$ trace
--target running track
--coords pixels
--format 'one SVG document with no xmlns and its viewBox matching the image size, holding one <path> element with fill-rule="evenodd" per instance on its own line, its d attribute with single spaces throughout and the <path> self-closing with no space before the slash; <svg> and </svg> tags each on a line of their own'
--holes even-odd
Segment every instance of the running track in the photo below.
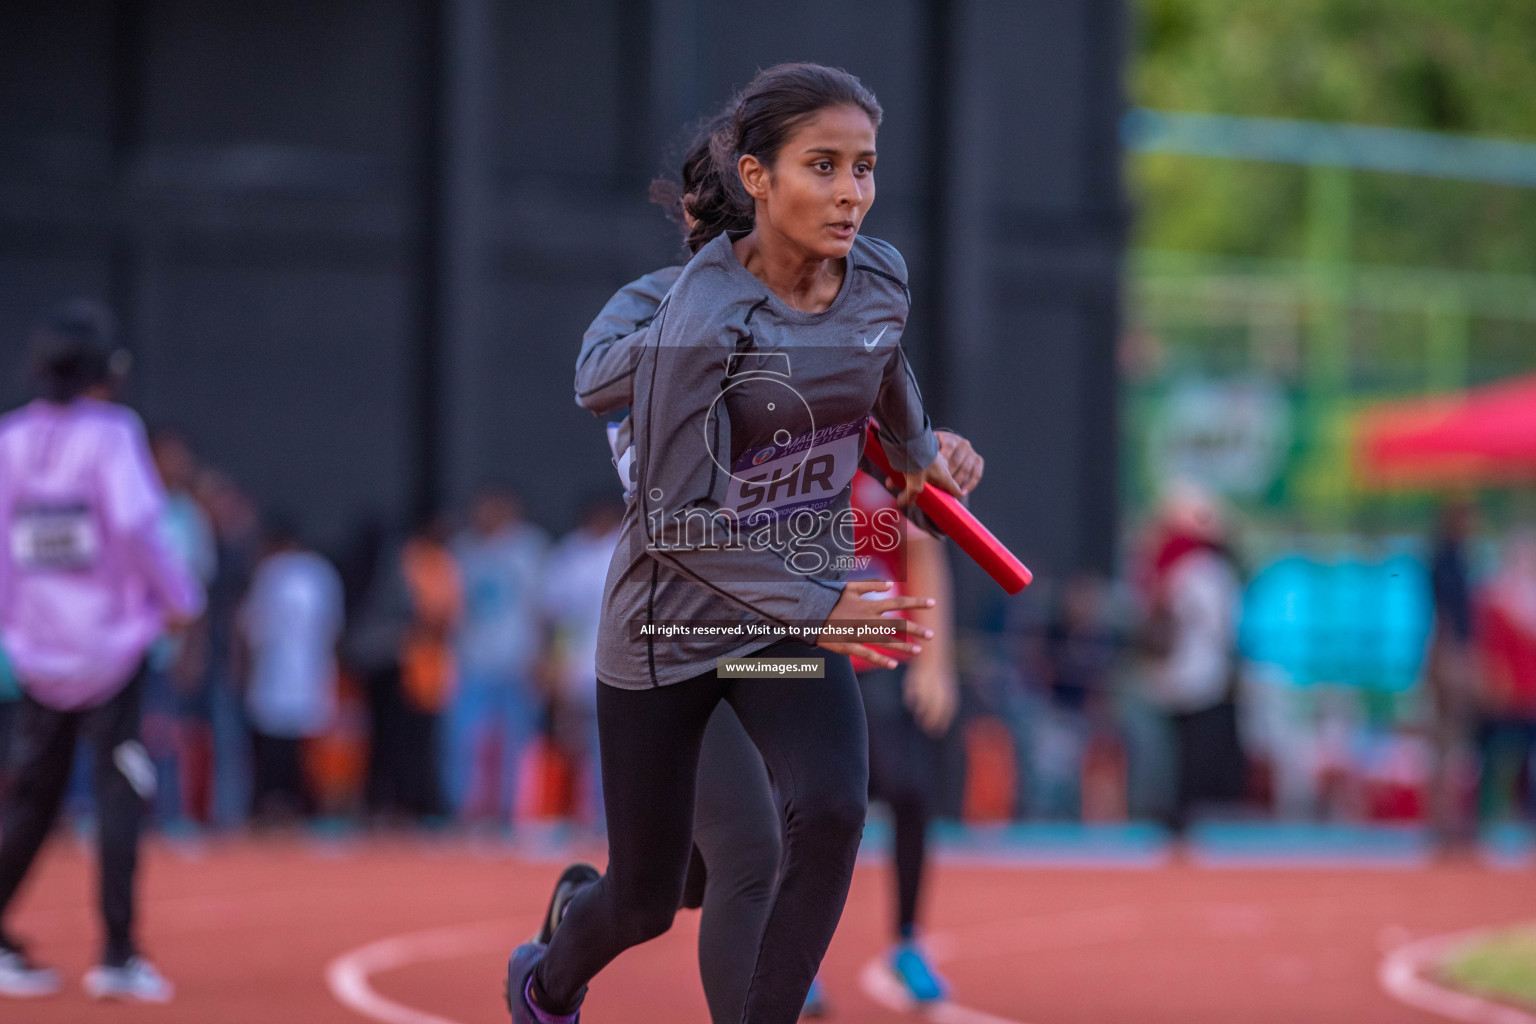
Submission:
<svg viewBox="0 0 1536 1024">
<path fill-rule="evenodd" d="M 1416 869 L 1203 869 L 1179 865 L 1148 870 L 1020 869 L 941 866 L 930 890 L 930 929 L 959 1004 L 934 1018 L 944 1024 L 1307 1022 L 1360 1024 L 1445 1020 L 1449 1016 L 1413 1009 L 1384 992 L 1380 978 L 1387 955 L 1445 933 L 1536 918 L 1536 887 L 1527 874 L 1499 872 L 1468 864 Z M 37 954 L 66 971 L 70 987 L 59 997 L 28 1003 L 0 1003 L 0 1019 L 37 1024 L 106 1020 L 252 1024 L 390 1021 L 394 1024 L 490 1024 L 507 1019 L 499 1005 L 506 951 L 533 930 L 558 864 L 521 860 L 505 845 L 456 840 L 394 839 L 324 845 L 303 839 L 235 840 L 198 848 L 151 845 L 143 878 L 143 930 L 150 952 L 180 987 L 169 1007 L 97 1008 L 76 987 L 96 943 L 93 861 L 74 842 L 51 844 L 12 921 Z M 707 1022 L 694 961 L 696 915 L 683 912 L 671 934 L 621 957 L 593 986 L 584 1021 L 632 1024 Z M 871 1024 L 914 1019 L 894 1009 L 871 960 L 883 946 L 887 909 L 885 869 L 862 866 L 824 973 L 839 1024 Z M 1472 1008 L 1462 1019 L 1501 1020 Z"/>
</svg>

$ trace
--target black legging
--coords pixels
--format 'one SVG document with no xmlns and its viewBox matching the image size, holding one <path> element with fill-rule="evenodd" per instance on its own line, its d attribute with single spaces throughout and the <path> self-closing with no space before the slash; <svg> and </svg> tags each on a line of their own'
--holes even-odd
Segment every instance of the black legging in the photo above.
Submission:
<svg viewBox="0 0 1536 1024">
<path fill-rule="evenodd" d="M 782 826 L 764 761 L 729 704 L 718 704 L 706 729 L 700 753 L 694 827 L 694 852 L 686 883 L 683 906 L 702 909 L 698 942 L 700 973 L 713 1024 L 740 1024 L 780 866 Z"/>
<path fill-rule="evenodd" d="M 868 718 L 870 759 L 870 797 L 890 805 L 893 820 L 898 939 L 912 938 L 927 855 L 927 834 L 930 816 L 932 784 L 936 769 L 935 741 L 920 728 L 903 699 L 904 669 L 871 669 L 858 675 Z"/>
<path fill-rule="evenodd" d="M 0 918 L 4 915 L 57 817 L 71 773 L 78 738 L 83 731 L 92 743 L 92 769 L 98 820 L 98 844 L 100 851 L 100 906 L 107 936 L 102 963 L 120 967 L 133 953 L 134 888 L 141 818 L 153 793 L 154 771 L 140 740 L 140 710 L 146 672 L 142 666 L 124 687 L 102 705 L 82 711 L 59 711 L 23 696 L 13 754 L 16 781 L 4 814 L 3 839 L 0 843 Z"/>
<path fill-rule="evenodd" d="M 609 866 L 603 878 L 574 899 L 533 979 L 535 998 L 551 1013 L 571 1012 L 584 994 L 587 982 L 621 952 L 667 931 L 679 904 L 691 853 L 699 749 L 712 712 L 722 699 L 729 702 L 766 763 L 781 801 L 786 846 L 778 887 L 761 940 L 742 1018 L 755 1024 L 795 1024 L 846 900 L 864 820 L 868 780 L 866 728 L 858 687 L 847 658 L 795 642 L 783 642 L 761 652 L 764 656 L 825 658 L 825 678 L 721 680 L 713 670 L 681 683 L 639 691 L 599 685 L 597 705 L 609 842 Z"/>
</svg>

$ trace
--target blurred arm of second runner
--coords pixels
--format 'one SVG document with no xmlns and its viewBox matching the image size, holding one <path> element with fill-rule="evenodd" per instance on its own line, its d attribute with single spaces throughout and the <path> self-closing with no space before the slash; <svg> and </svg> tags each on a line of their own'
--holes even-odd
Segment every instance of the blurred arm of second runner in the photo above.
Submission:
<svg viewBox="0 0 1536 1024">
<path fill-rule="evenodd" d="M 648 327 L 670 287 L 682 270 L 678 267 L 658 270 L 626 285 L 613 295 L 586 331 L 576 363 L 574 383 L 576 404 L 599 416 L 609 415 L 632 404 L 633 377 L 639 348 L 644 342 Z"/>
<path fill-rule="evenodd" d="M 951 578 L 947 552 L 942 542 L 909 522 L 907 526 L 907 557 L 908 579 L 913 592 L 932 597 L 936 602 L 934 607 L 912 610 L 911 619 L 932 630 L 932 636 L 908 665 L 904 682 L 904 700 L 920 727 L 933 736 L 941 736 L 950 726 L 959 700 L 954 641 L 954 619 Z"/>
<path fill-rule="evenodd" d="M 944 544 L 910 521 L 907 528 L 909 580 L 914 591 L 937 599 L 935 608 L 914 610 L 912 618 L 932 630 L 933 636 L 908 666 L 904 687 L 904 699 L 919 725 L 931 735 L 941 736 L 951 724 L 958 702 L 958 676 L 955 651 L 951 572 Z M 966 438 L 948 430 L 936 430 L 941 456 L 948 462 L 955 481 L 966 495 L 981 481 L 985 461 Z M 909 517 L 916 510 L 908 508 Z"/>
</svg>

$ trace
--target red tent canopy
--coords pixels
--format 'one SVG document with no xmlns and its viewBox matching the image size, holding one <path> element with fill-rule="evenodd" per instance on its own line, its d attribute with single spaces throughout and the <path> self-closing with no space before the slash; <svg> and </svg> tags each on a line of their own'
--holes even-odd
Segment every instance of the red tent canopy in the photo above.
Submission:
<svg viewBox="0 0 1536 1024">
<path fill-rule="evenodd" d="M 1409 485 L 1499 483 L 1536 480 L 1536 375 L 1514 379 L 1453 395 L 1385 403 L 1366 410 L 1360 417 L 1356 434 L 1356 460 L 1365 477 L 1375 483 Z"/>
</svg>

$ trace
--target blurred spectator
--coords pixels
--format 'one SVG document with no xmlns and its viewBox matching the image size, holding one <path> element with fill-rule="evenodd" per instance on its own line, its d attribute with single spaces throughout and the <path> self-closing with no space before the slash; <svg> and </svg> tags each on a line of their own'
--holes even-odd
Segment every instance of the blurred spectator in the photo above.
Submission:
<svg viewBox="0 0 1536 1024">
<path fill-rule="evenodd" d="M 1473 507 L 1464 501 L 1446 503 L 1441 512 L 1433 544 L 1431 583 L 1434 611 L 1434 625 L 1427 661 L 1430 732 L 1434 753 L 1430 801 L 1433 824 L 1442 841 L 1460 841 L 1467 838 L 1469 826 L 1460 784 L 1472 737 L 1477 674 L 1471 651 L 1473 632 L 1473 590 L 1467 550 L 1473 527 Z"/>
<path fill-rule="evenodd" d="M 151 452 L 166 489 L 166 501 L 162 516 L 167 542 L 201 581 L 213 579 L 217 564 L 217 555 L 213 529 L 207 514 L 192 491 L 199 469 L 197 461 L 185 438 L 179 432 L 160 426 L 150 436 Z"/>
<path fill-rule="evenodd" d="M 402 789 L 401 721 L 404 711 L 400 675 L 400 650 L 411 615 L 411 598 L 399 565 L 399 549 L 388 544 L 381 530 L 377 537 L 379 551 L 367 573 L 357 615 L 347 615 L 349 627 L 343 651 L 347 661 L 361 674 L 368 715 L 369 751 L 364 794 L 365 809 L 376 819 L 386 818 L 402 809 Z"/>
<path fill-rule="evenodd" d="M 340 648 L 337 727 L 320 746 L 321 812 L 329 815 L 354 814 L 369 806 L 377 784 L 369 785 L 378 761 L 370 755 L 379 731 L 382 693 L 376 684 L 378 678 L 368 667 L 358 662 L 348 641 Z M 386 544 L 386 530 L 377 516 L 368 515 L 358 520 L 334 561 L 342 580 L 344 599 L 344 619 L 349 625 L 364 620 Z"/>
<path fill-rule="evenodd" d="M 1033 814 L 1035 728 L 1042 702 L 1043 638 L 1047 616 L 1038 610 L 1046 585 L 1041 584 L 1017 597 L 998 601 L 989 641 L 960 648 L 962 667 L 969 661 L 970 694 L 982 709 L 994 712 L 1009 734 L 1006 751 L 1000 742 L 1002 736 L 989 724 L 968 723 L 967 717 L 988 717 L 979 713 L 968 716 L 963 702 L 960 716 L 966 733 L 966 791 L 981 787 L 988 799 L 983 801 L 995 815 L 997 809 L 990 804 L 1007 802 L 1007 816 L 1021 820 Z M 974 761 L 978 756 L 1003 775 L 985 780 L 976 776 Z M 977 798 L 962 796 L 962 813 L 971 818 Z M 969 748 L 974 742 L 986 749 L 973 753 Z M 971 734 L 979 731 L 980 739 L 974 740 Z"/>
<path fill-rule="evenodd" d="M 446 525 L 441 516 L 433 516 L 406 542 L 399 562 L 409 591 L 411 615 L 401 644 L 400 673 L 403 704 L 401 753 L 405 755 L 405 808 L 420 817 L 433 820 L 444 813 L 440 768 L 441 721 L 456 688 L 457 668 L 452 643 L 463 616 L 463 583 L 458 567 L 449 549 Z"/>
<path fill-rule="evenodd" d="M 305 548 L 288 525 L 275 522 L 268 530 L 265 549 L 239 617 L 240 635 L 246 654 L 246 708 L 251 728 L 254 771 L 252 814 L 257 823 L 269 823 L 289 816 L 308 817 L 316 809 L 313 794 L 305 773 L 303 742 L 323 734 L 336 714 L 337 667 L 335 654 L 343 623 L 342 584 L 338 573 L 325 558 Z"/>
<path fill-rule="evenodd" d="M 454 540 L 453 552 L 463 584 L 463 617 L 456 644 L 459 673 L 456 689 L 449 701 L 444 776 L 450 809 L 465 819 L 510 822 L 517 792 L 517 772 L 541 711 L 531 672 L 538 652 L 537 617 L 540 577 L 549 539 L 541 529 L 523 520 L 516 497 L 504 489 L 487 487 L 476 496 L 471 507 L 469 528 Z"/>
<path fill-rule="evenodd" d="M 205 470 L 199 477 L 196 495 L 209 514 L 216 551 L 216 570 L 208 592 L 208 608 L 204 617 L 208 667 L 207 691 L 212 751 L 210 818 L 216 827 L 228 829 L 243 823 L 251 805 L 250 741 L 235 663 L 237 612 L 248 590 L 259 550 L 259 522 L 255 504 L 233 481 L 217 471 Z"/>
<path fill-rule="evenodd" d="M 1524 531 L 1506 541 L 1499 571 L 1489 584 L 1478 609 L 1482 688 L 1477 736 L 1479 759 L 1479 817 L 1487 822 L 1507 817 L 1524 802 L 1527 813 L 1536 810 L 1536 778 L 1532 778 L 1532 758 L 1536 748 L 1536 534 Z"/>
<path fill-rule="evenodd" d="M 101 909 L 107 939 L 98 965 L 84 976 L 85 990 L 95 996 L 164 1002 L 173 988 L 138 951 L 132 929 L 141 816 L 154 791 L 155 773 L 139 736 L 149 648 L 173 618 L 185 622 L 201 615 L 204 596 L 197 581 L 166 543 L 160 524 L 163 498 L 142 425 L 135 413 L 108 400 L 127 365 L 126 352 L 116 347 L 111 312 L 92 302 L 75 302 L 54 313 L 33 336 L 39 399 L 0 420 L 0 528 L 8 542 L 0 546 L 0 638 L 24 690 L 17 739 L 16 784 L 8 795 L 0 845 L 0 916 L 8 908 L 55 822 L 80 737 L 90 740 L 101 864 Z M 12 995 L 39 995 L 58 990 L 58 975 L 33 963 L 14 939 L 0 931 L 0 990 Z"/>
<path fill-rule="evenodd" d="M 157 773 L 156 818 L 162 827 L 180 828 L 191 819 L 206 818 L 206 801 L 193 799 L 193 792 L 204 788 L 195 781 L 207 777 L 209 746 L 208 658 L 206 624 L 202 619 L 173 635 L 161 638 L 151 650 L 144 702 L 144 739 Z M 150 433 L 150 451 L 166 491 L 160 524 L 167 544 L 206 588 L 212 583 L 218 562 L 209 518 L 191 490 L 199 468 L 189 444 L 178 432 L 161 426 Z"/>
<path fill-rule="evenodd" d="M 1149 698 L 1165 713 L 1173 734 L 1175 788 L 1166 822 L 1177 832 L 1183 831 L 1200 805 L 1238 800 L 1245 792 L 1245 760 L 1238 733 L 1235 699 L 1240 671 L 1236 640 L 1243 588 L 1235 559 L 1228 545 L 1228 527 L 1215 498 L 1193 484 L 1176 484 L 1170 490 L 1154 529 L 1150 561 L 1143 581 L 1148 602 L 1141 647 L 1148 658 Z"/>
<path fill-rule="evenodd" d="M 1075 819 L 1082 814 L 1083 767 L 1091 733 L 1090 710 L 1100 711 L 1109 694 L 1118 643 L 1109 614 L 1109 591 L 1107 581 L 1085 573 L 1068 581 L 1058 609 L 1045 626 L 1038 673 L 1045 686 L 1044 701 L 1036 716 L 1033 731 L 1032 805 L 1035 813 L 1046 817 Z"/>
<path fill-rule="evenodd" d="M 552 692 L 555 740 L 576 773 L 586 797 L 587 810 L 595 827 L 603 828 L 603 803 L 597 748 L 595 659 L 604 583 L 619 534 L 624 505 L 615 498 L 604 495 L 585 500 L 580 526 L 559 541 L 548 558 L 541 598 L 541 609 L 546 631 L 543 671 Z"/>
<path fill-rule="evenodd" d="M 365 798 L 369 810 L 378 817 L 401 813 L 430 823 L 443 815 L 438 732 L 441 715 L 451 695 L 455 673 L 452 639 L 462 612 L 462 582 L 456 563 L 446 545 L 446 525 L 440 515 L 429 516 L 398 549 L 380 558 L 358 626 L 347 642 L 350 660 L 364 673 L 370 723 L 370 753 Z"/>
</svg>

